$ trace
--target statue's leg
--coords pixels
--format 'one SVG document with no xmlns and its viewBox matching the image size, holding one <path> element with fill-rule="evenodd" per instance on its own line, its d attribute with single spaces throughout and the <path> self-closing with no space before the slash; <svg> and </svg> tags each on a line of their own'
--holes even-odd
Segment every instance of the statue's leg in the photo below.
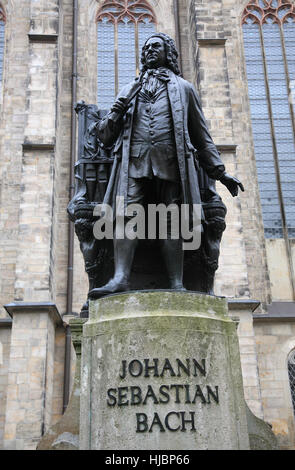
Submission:
<svg viewBox="0 0 295 470">
<path fill-rule="evenodd" d="M 182 239 L 180 236 L 180 221 L 178 220 L 177 221 L 179 233 L 179 238 L 176 239 L 172 239 L 172 222 L 171 218 L 172 216 L 169 212 L 167 215 L 167 240 L 161 240 L 161 247 L 162 253 L 166 267 L 169 280 L 170 289 L 185 290 L 183 283 L 183 272 L 184 256 L 182 244 Z M 158 196 L 159 200 L 164 202 L 167 207 L 173 204 L 179 207 L 180 203 L 180 186 L 178 182 L 162 181 L 158 179 L 157 184 Z M 178 213 L 178 219 L 179 219 L 181 213 Z"/>
<path fill-rule="evenodd" d="M 129 238 L 119 239 L 115 238 L 116 229 L 114 235 L 114 255 L 115 271 L 114 276 L 106 285 L 99 288 L 93 289 L 89 292 L 89 298 L 97 298 L 105 294 L 125 291 L 129 291 L 129 282 L 134 256 L 138 242 L 138 239 L 127 239 Z M 143 202 L 144 194 L 144 182 L 140 180 L 135 180 L 129 177 L 128 188 L 128 196 L 127 205 L 134 203 L 139 204 Z M 125 225 L 128 221 L 129 217 L 125 217 Z"/>
<path fill-rule="evenodd" d="M 114 242 L 115 271 L 114 279 L 116 279 L 120 282 L 127 284 L 129 284 L 130 275 L 134 257 L 135 251 L 138 243 L 137 239 L 132 240 L 125 238 L 123 239 L 115 239 Z"/>
<path fill-rule="evenodd" d="M 114 252 L 115 270 L 114 277 L 105 285 L 99 288 L 92 289 L 89 293 L 89 298 L 97 298 L 103 295 L 110 293 L 120 292 L 129 290 L 129 283 L 131 271 L 132 266 L 135 252 L 137 245 L 138 239 L 130 240 L 125 238 L 123 239 L 114 239 Z"/>
<path fill-rule="evenodd" d="M 183 281 L 183 263 L 184 255 L 182 247 L 182 239 L 178 239 L 174 240 L 172 239 L 162 240 L 162 252 L 166 267 L 170 285 L 171 289 L 184 290 Z"/>
</svg>

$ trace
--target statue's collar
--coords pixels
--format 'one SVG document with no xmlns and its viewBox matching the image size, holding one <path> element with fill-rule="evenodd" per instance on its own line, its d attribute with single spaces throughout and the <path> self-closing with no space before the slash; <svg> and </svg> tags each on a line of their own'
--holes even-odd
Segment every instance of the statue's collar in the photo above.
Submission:
<svg viewBox="0 0 295 470">
<path fill-rule="evenodd" d="M 147 69 L 145 73 L 144 77 L 147 78 L 150 76 L 154 76 L 160 80 L 161 80 L 166 82 L 170 80 L 169 69 L 165 67 L 158 67 L 160 68 L 155 68 Z"/>
</svg>

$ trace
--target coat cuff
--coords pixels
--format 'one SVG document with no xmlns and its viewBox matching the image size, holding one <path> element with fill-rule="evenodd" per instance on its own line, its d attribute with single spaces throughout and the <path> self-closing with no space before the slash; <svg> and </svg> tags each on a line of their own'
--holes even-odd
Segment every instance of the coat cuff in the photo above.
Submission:
<svg viewBox="0 0 295 470">
<path fill-rule="evenodd" d="M 219 180 L 225 173 L 225 167 L 220 158 L 220 156 L 215 146 L 210 148 L 203 149 L 197 152 L 200 164 L 204 170 L 205 170 L 209 177 L 215 180 Z"/>
</svg>

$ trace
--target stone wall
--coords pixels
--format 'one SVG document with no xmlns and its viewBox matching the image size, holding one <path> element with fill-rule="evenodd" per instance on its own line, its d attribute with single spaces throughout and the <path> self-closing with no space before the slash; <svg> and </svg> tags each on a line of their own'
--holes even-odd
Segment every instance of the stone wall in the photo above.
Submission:
<svg viewBox="0 0 295 470">
<path fill-rule="evenodd" d="M 68 274 L 67 270 L 68 260 L 68 242 L 69 222 L 66 209 L 69 201 L 70 187 L 71 124 L 71 118 L 72 100 L 71 96 L 72 84 L 72 46 L 73 2 L 70 0 L 65 0 L 59 3 L 58 51 L 57 92 L 57 110 L 56 137 L 54 171 L 55 176 L 53 198 L 54 204 L 53 225 L 52 229 L 53 233 L 53 240 L 51 254 L 51 277 L 53 284 L 53 300 L 56 304 L 61 315 L 67 312 L 67 282 Z"/>
<path fill-rule="evenodd" d="M 289 321 L 283 321 L 278 318 L 272 321 L 268 318 L 256 318 L 254 324 L 261 392 L 264 419 L 271 424 L 274 432 L 278 438 L 280 447 L 284 449 L 295 449 L 295 437 L 294 412 L 292 404 L 287 365 L 288 354 L 295 348 L 295 326 L 294 319 Z"/>
<path fill-rule="evenodd" d="M 2 89 L 3 97 L 0 111 L 0 190 L 1 212 L 0 229 L 1 233 L 0 248 L 0 266 L 1 271 L 0 282 L 0 300 L 1 316 L 6 316 L 2 305 L 14 299 L 17 254 L 18 248 L 20 199 L 21 197 L 22 145 L 24 141 L 24 130 L 27 120 L 26 106 L 27 100 L 29 54 L 28 41 L 28 35 L 30 24 L 30 1 L 26 0 L 19 5 L 14 2 L 6 1 L 2 2 L 6 12 L 7 20 L 5 30 L 5 51 L 3 85 Z"/>
<path fill-rule="evenodd" d="M 291 280 L 291 275 L 289 261 L 289 255 L 286 248 L 286 243 L 284 239 L 266 239 L 266 246 L 271 292 L 272 300 L 275 301 L 283 300 L 288 301 L 293 301 L 293 292 Z M 295 265 L 295 239 L 290 239 L 290 247 L 292 262 L 294 271 Z M 277 263 L 279 259 L 281 263 Z"/>
<path fill-rule="evenodd" d="M 205 115 L 213 138 L 219 147 L 228 170 L 243 182 L 245 190 L 235 202 L 230 202 L 227 190 L 220 186 L 218 188 L 229 209 L 227 220 L 227 229 L 223 238 L 219 272 L 217 276 L 216 293 L 236 297 L 248 297 L 258 299 L 264 303 L 270 301 L 270 288 L 268 279 L 267 264 L 255 163 L 252 140 L 251 127 L 243 50 L 243 43 L 241 23 L 241 15 L 245 2 L 241 0 L 217 0 L 206 2 L 195 0 L 190 8 L 195 18 L 195 33 L 197 44 L 195 67 L 199 90 Z M 235 267 L 233 263 L 238 257 L 240 266 Z M 228 274 L 232 279 L 228 283 Z M 235 274 L 230 274 L 233 268 Z"/>
<path fill-rule="evenodd" d="M 257 350 L 255 340 L 255 336 L 252 318 L 252 311 L 256 309 L 258 304 L 257 302 L 249 301 L 239 301 L 231 300 L 229 303 L 229 313 L 231 317 L 237 321 L 237 328 L 243 381 L 245 399 L 251 411 L 260 419 L 264 419 L 263 408 L 261 402 L 260 380 L 257 365 Z"/>
<path fill-rule="evenodd" d="M 49 428 L 52 423 L 61 418 L 62 412 L 63 375 L 64 365 L 64 328 L 60 317 L 54 305 L 49 303 L 45 304 L 38 303 L 34 304 L 18 303 L 7 306 L 8 311 L 13 317 L 10 346 L 9 359 L 6 350 L 7 370 L 3 375 L 6 387 L 6 394 L 4 434 L 0 442 L 0 448 L 11 450 L 34 450 L 40 439 Z"/>
<path fill-rule="evenodd" d="M 49 301 L 52 297 L 50 260 L 51 256 L 53 211 L 54 151 L 56 128 L 56 97 L 57 49 L 55 36 L 58 26 L 58 16 L 57 1 L 45 2 L 34 2 L 26 1 L 17 6 L 14 2 L 5 2 L 7 17 L 5 36 L 5 68 L 3 88 L 3 102 L 1 106 L 0 141 L 1 160 L 0 164 L 1 180 L 1 269 L 4 271 L 1 276 L 1 306 L 13 300 Z M 39 39 L 45 35 L 51 36 L 46 42 Z"/>
<path fill-rule="evenodd" d="M 7 319 L 7 320 L 0 319 L 0 449 L 2 446 L 4 433 L 4 429 L 6 416 L 6 407 L 7 391 L 8 375 L 8 371 L 10 352 L 10 348 L 11 330 L 12 324 L 11 320 Z"/>
</svg>

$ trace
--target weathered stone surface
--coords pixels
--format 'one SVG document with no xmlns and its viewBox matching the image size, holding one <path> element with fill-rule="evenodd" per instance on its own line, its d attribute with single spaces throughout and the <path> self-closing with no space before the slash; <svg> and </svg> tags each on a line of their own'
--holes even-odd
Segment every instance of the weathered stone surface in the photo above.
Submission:
<svg viewBox="0 0 295 470">
<path fill-rule="evenodd" d="M 257 303 L 250 301 L 236 301 L 232 299 L 229 299 L 229 313 L 232 318 L 234 317 L 238 319 L 238 326 L 237 330 L 239 342 L 239 346 L 243 379 L 245 400 L 251 411 L 259 418 L 264 419 L 261 398 L 259 375 L 257 364 L 257 357 L 253 324 L 253 315 L 252 310 L 257 308 Z"/>
<path fill-rule="evenodd" d="M 3 441 L 5 422 L 6 405 L 9 365 L 10 347 L 12 322 L 8 320 L 0 320 L 0 448 Z M 10 391 L 14 394 L 18 385 L 14 384 L 14 389 Z"/>
<path fill-rule="evenodd" d="M 272 430 L 271 425 L 260 419 L 255 416 L 246 405 L 247 420 L 249 436 L 250 446 L 251 450 L 278 450 L 278 442 Z"/>
<path fill-rule="evenodd" d="M 50 303 L 39 304 L 13 303 L 5 306 L 7 310 L 13 317 L 10 348 L 10 358 L 7 379 L 6 411 L 3 441 L 3 448 L 9 450 L 19 449 L 28 450 L 34 450 L 44 431 L 48 429 L 51 421 L 53 408 L 54 355 L 55 351 L 55 329 L 62 326 L 62 320 L 54 304 Z"/>
<path fill-rule="evenodd" d="M 91 303 L 89 320 L 84 326 L 81 383 L 80 449 L 248 449 L 249 445 L 236 324 L 227 316 L 227 299 L 189 293 L 155 291 L 110 296 Z"/>
<path fill-rule="evenodd" d="M 294 416 L 289 378 L 288 373 L 287 362 L 289 353 L 295 348 L 295 322 L 283 321 L 280 318 L 274 319 L 261 318 L 257 315 L 254 322 L 259 372 L 260 378 L 261 399 L 264 412 L 264 419 L 272 425 L 272 429 L 276 436 L 281 449 L 287 449 L 294 450 L 295 433 Z"/>
<path fill-rule="evenodd" d="M 81 358 L 81 337 L 83 324 L 87 320 L 78 318 L 70 320 L 71 331 L 76 354 L 76 369 L 74 383 L 70 401 L 65 413 L 59 422 L 50 428 L 40 441 L 37 447 L 37 450 L 79 450 L 79 426 L 80 404 L 80 380 Z"/>
</svg>

